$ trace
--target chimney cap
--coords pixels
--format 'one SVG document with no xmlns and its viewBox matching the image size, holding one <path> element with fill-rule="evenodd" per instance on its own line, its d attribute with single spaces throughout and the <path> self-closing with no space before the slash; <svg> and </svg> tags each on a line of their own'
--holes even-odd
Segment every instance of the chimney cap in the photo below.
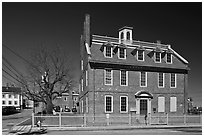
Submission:
<svg viewBox="0 0 204 137">
<path fill-rule="evenodd" d="M 123 26 L 125 27 L 120 28 L 119 31 L 120 31 L 124 29 L 129 29 L 133 30 L 133 27 Z"/>
</svg>

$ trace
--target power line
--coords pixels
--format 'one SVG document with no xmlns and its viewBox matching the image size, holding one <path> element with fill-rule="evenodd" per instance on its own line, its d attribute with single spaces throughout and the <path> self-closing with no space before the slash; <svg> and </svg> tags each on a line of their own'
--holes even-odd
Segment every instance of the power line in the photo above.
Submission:
<svg viewBox="0 0 204 137">
<path fill-rule="evenodd" d="M 10 63 L 3 55 L 2 59 L 3 57 L 3 61 L 4 59 L 8 65 L 9 63 L 9 67 L 10 65 L 12 69 L 16 71 L 16 73 L 22 77 L 24 76 Z"/>
<path fill-rule="evenodd" d="M 3 71 L 11 77 L 22 84 L 24 85 L 26 85 L 14 77 L 12 75 L 2 68 Z"/>
<path fill-rule="evenodd" d="M 30 65 L 35 68 L 36 68 L 36 70 L 41 73 L 38 69 L 38 68 L 35 67 L 37 66 L 35 66 L 24 58 L 15 52 L 7 46 L 4 44 L 2 44 L 2 45 L 14 54 L 23 60 Z"/>
<path fill-rule="evenodd" d="M 16 84 L 17 86 L 17 83 L 12 80 L 4 75 L 1 75 L 9 81 Z"/>
<path fill-rule="evenodd" d="M 14 72 L 12 71 L 14 70 L 12 70 L 4 63 L 2 64 L 9 70 L 18 78 L 20 79 L 18 75 Z"/>
</svg>

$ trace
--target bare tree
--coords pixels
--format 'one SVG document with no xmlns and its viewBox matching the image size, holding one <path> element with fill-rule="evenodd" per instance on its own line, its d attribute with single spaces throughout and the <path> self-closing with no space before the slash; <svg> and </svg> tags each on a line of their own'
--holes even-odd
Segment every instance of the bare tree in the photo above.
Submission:
<svg viewBox="0 0 204 137">
<path fill-rule="evenodd" d="M 53 101 L 56 97 L 61 95 L 63 93 L 69 93 L 74 85 L 73 77 L 69 74 L 71 74 L 70 68 L 71 64 L 69 60 L 69 57 L 59 46 L 50 51 L 45 47 L 41 47 L 41 48 L 34 51 L 31 55 L 29 63 L 27 67 L 27 72 L 25 77 L 21 80 L 23 85 L 23 94 L 29 99 L 37 102 L 41 102 L 45 103 L 46 108 L 46 112 L 51 115 L 53 108 Z"/>
</svg>

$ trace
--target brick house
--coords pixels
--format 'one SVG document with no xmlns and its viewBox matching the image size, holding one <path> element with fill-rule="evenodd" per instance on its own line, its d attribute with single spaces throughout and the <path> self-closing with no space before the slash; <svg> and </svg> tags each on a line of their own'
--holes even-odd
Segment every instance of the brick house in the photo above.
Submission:
<svg viewBox="0 0 204 137">
<path fill-rule="evenodd" d="M 186 113 L 187 107 L 187 84 L 189 67 L 188 69 L 188 62 L 175 51 L 172 49 L 171 45 L 162 44 L 159 40 L 155 43 L 146 42 L 133 40 L 133 27 L 124 27 L 118 30 L 118 38 L 90 34 L 90 16 L 86 14 L 84 25 L 84 33 L 81 39 L 80 47 L 81 57 L 80 63 L 81 65 L 80 90 L 79 98 L 80 106 L 80 113 L 94 114 L 127 114 L 131 112 L 142 115 L 149 114 L 182 114 Z"/>
</svg>

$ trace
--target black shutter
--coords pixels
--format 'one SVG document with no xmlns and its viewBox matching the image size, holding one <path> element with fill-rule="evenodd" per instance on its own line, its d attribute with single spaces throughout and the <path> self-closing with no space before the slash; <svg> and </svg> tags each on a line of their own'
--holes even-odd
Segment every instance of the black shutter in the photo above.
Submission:
<svg viewBox="0 0 204 137">
<path fill-rule="evenodd" d="M 120 47 L 116 46 L 113 51 L 114 55 L 115 54 L 118 52 L 118 48 Z"/>
<path fill-rule="evenodd" d="M 166 52 L 162 52 L 161 54 L 161 58 L 164 58 L 166 54 Z"/>
<path fill-rule="evenodd" d="M 104 50 L 104 45 L 102 45 L 100 49 L 102 53 Z"/>
</svg>

